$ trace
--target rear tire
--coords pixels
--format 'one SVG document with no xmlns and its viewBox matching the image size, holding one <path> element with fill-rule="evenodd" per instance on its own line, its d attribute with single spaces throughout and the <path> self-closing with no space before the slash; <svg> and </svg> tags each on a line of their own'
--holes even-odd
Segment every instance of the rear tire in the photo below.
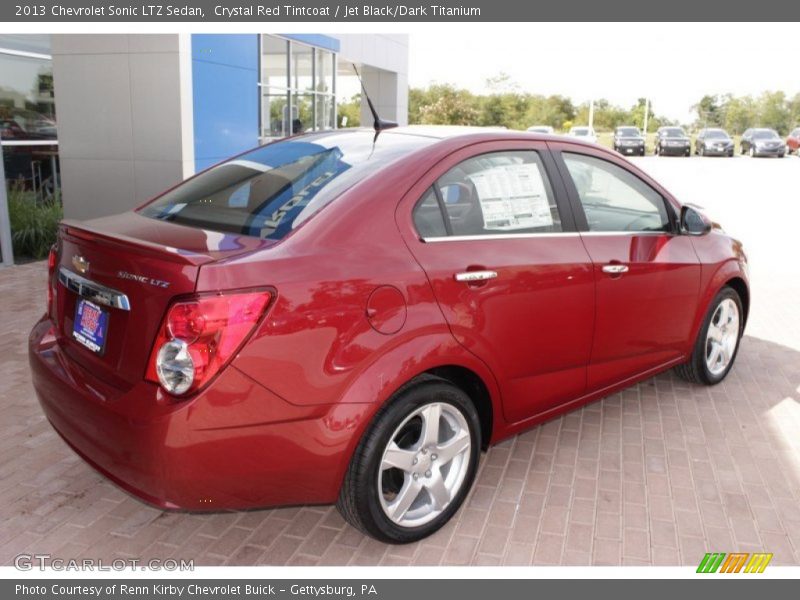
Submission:
<svg viewBox="0 0 800 600">
<path fill-rule="evenodd" d="M 472 400 L 460 389 L 439 377 L 423 376 L 414 380 L 399 390 L 378 412 L 357 446 L 344 479 L 337 504 L 340 513 L 354 527 L 382 542 L 402 544 L 417 541 L 430 535 L 446 524 L 459 508 L 468 494 L 476 476 L 481 444 L 480 421 Z"/>
<path fill-rule="evenodd" d="M 691 355 L 687 362 L 675 367 L 675 374 L 692 383 L 707 385 L 715 385 L 725 378 L 734 364 L 743 332 L 744 316 L 741 298 L 733 288 L 725 285 L 711 303 L 700 330 Z"/>
</svg>

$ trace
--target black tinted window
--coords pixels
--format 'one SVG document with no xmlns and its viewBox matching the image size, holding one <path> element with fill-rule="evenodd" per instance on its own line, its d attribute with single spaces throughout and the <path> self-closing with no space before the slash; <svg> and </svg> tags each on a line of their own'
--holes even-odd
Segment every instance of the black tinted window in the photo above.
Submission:
<svg viewBox="0 0 800 600">
<path fill-rule="evenodd" d="M 452 168 L 439 179 L 435 185 L 441 197 L 451 234 L 455 236 L 464 236 L 556 232 L 561 231 L 561 224 L 553 193 L 539 156 L 536 151 L 506 151 L 490 153 L 471 158 Z M 425 196 L 417 206 L 415 218 L 424 205 L 432 207 L 432 201 Z M 421 236 L 426 237 L 422 232 L 418 223 Z"/>
<path fill-rule="evenodd" d="M 564 153 L 563 157 L 576 188 L 587 219 L 590 231 L 669 231 L 671 227 L 665 203 L 661 195 L 632 173 L 610 162 L 580 154 Z"/>
<path fill-rule="evenodd" d="M 373 145 L 373 133 L 368 131 L 325 132 L 286 140 L 258 148 L 214 167 L 187 181 L 140 209 L 141 214 L 149 217 L 212 230 L 230 232 L 279 240 L 340 194 L 387 164 L 417 149 L 434 142 L 432 138 L 384 132 Z"/>
<path fill-rule="evenodd" d="M 414 210 L 413 217 L 415 226 L 419 234 L 423 238 L 442 237 L 447 235 L 445 224 L 441 209 L 434 190 L 430 188 L 417 204 Z"/>
</svg>

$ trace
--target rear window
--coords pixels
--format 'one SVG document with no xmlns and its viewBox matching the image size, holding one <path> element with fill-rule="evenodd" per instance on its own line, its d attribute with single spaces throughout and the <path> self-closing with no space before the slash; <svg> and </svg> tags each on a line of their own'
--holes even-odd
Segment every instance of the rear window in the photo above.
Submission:
<svg viewBox="0 0 800 600">
<path fill-rule="evenodd" d="M 200 228 L 246 235 L 267 239 L 280 240 L 319 210 L 345 191 L 380 168 L 407 154 L 436 141 L 432 138 L 387 132 L 382 133 L 373 145 L 374 132 L 370 131 L 336 131 L 309 135 L 282 141 L 258 148 L 214 167 L 176 187 L 138 210 L 144 216 Z"/>
</svg>

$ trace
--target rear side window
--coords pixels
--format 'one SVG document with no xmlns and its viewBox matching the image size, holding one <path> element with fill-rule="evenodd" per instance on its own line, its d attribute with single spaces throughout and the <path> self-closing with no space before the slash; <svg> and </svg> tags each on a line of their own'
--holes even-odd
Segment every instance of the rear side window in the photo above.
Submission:
<svg viewBox="0 0 800 600">
<path fill-rule="evenodd" d="M 669 231 L 671 226 L 664 199 L 660 194 L 632 173 L 610 162 L 581 154 L 563 153 L 563 158 L 576 189 L 591 231 L 615 232 L 636 231 Z"/>
<path fill-rule="evenodd" d="M 392 162 L 435 141 L 426 137 L 385 132 L 373 143 L 374 133 L 366 131 L 346 131 L 315 134 L 282 141 L 259 148 L 213 167 L 164 194 L 138 211 L 145 216 L 200 228 L 248 235 L 267 239 L 280 240 L 323 207 L 352 186 Z"/>
<path fill-rule="evenodd" d="M 534 151 L 505 151 L 485 154 L 468 159 L 449 170 L 423 196 L 414 208 L 414 221 L 420 237 L 471 236 L 558 232 L 562 230 L 553 192 L 538 153 Z"/>
</svg>

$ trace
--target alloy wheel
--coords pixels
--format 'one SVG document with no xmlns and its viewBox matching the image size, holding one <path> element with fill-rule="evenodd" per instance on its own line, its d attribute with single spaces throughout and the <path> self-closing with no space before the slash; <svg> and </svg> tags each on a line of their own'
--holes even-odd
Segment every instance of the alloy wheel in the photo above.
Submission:
<svg viewBox="0 0 800 600">
<path fill-rule="evenodd" d="M 716 376 L 725 371 L 733 358 L 739 339 L 740 325 L 739 310 L 735 302 L 729 298 L 724 298 L 716 308 L 709 324 L 706 339 L 706 351 L 705 356 L 707 369 L 712 375 Z"/>
<path fill-rule="evenodd" d="M 378 480 L 378 493 L 381 505 L 387 517 L 396 524 L 403 527 L 416 527 L 430 522 L 445 510 L 461 489 L 470 466 L 471 435 L 466 417 L 452 404 L 436 402 L 423 405 L 413 412 L 396 428 L 383 452 Z"/>
</svg>

